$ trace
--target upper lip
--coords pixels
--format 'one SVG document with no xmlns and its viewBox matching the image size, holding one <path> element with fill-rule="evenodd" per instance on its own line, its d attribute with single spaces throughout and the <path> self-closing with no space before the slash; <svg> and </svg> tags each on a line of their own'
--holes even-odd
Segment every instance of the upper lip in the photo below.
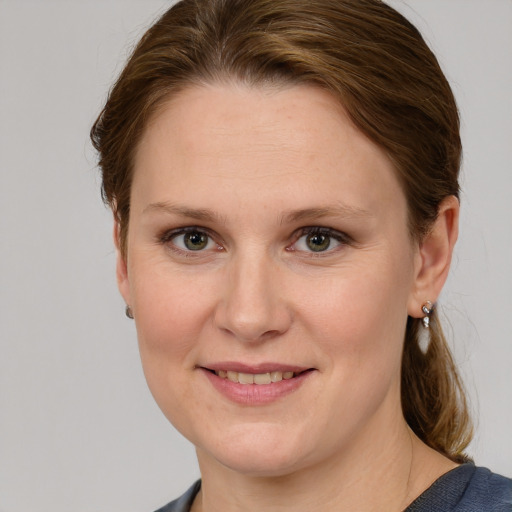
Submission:
<svg viewBox="0 0 512 512">
<path fill-rule="evenodd" d="M 198 365 L 198 367 L 213 371 L 231 371 L 240 373 L 257 374 L 269 373 L 277 371 L 282 372 L 290 372 L 299 373 L 313 368 L 310 367 L 286 364 L 274 362 L 266 362 L 255 364 L 248 364 L 240 362 L 228 361 L 223 362 L 217 362 Z"/>
</svg>

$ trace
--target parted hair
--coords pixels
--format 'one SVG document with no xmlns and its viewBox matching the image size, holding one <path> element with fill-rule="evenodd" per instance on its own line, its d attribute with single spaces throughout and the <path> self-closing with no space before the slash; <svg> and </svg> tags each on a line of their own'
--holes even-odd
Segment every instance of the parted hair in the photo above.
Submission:
<svg viewBox="0 0 512 512">
<path fill-rule="evenodd" d="M 91 130 L 91 139 L 99 154 L 103 198 L 112 209 L 120 227 L 121 253 L 126 257 L 134 152 L 148 121 L 170 97 L 188 86 L 233 81 L 256 87 L 313 84 L 330 92 L 346 110 L 355 125 L 386 153 L 392 161 L 407 201 L 410 237 L 419 242 L 426 235 L 437 217 L 441 202 L 448 196 L 459 196 L 458 178 L 461 156 L 458 109 L 451 89 L 435 57 L 416 28 L 395 10 L 380 0 L 182 0 L 174 5 L 152 25 L 139 42 L 109 94 L 106 104 Z M 434 308 L 431 319 L 428 350 L 421 350 L 419 341 L 422 320 L 409 317 L 404 338 L 401 391 L 403 413 L 410 427 L 425 443 L 457 462 L 465 461 L 464 451 L 472 438 L 472 428 L 463 388 Z"/>
</svg>

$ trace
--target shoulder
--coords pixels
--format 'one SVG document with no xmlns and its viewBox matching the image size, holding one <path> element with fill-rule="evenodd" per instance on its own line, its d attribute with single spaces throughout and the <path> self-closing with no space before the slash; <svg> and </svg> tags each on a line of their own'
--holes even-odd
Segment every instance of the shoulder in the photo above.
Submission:
<svg viewBox="0 0 512 512">
<path fill-rule="evenodd" d="M 189 512 L 195 497 L 199 491 L 201 486 L 201 482 L 202 481 L 198 480 L 179 498 L 169 503 L 163 507 L 157 510 L 156 512 Z"/>
<path fill-rule="evenodd" d="M 512 511 L 512 480 L 503 476 L 493 473 L 489 469 L 481 467 L 476 467 L 472 477 L 467 486 L 466 490 L 457 510 L 458 511 L 478 512 L 484 510 L 490 512 L 508 512 Z"/>
<path fill-rule="evenodd" d="M 442 476 L 437 480 L 407 508 L 405 512 L 512 512 L 512 480 L 492 472 L 486 468 L 477 467 L 469 463 L 460 466 Z"/>
</svg>

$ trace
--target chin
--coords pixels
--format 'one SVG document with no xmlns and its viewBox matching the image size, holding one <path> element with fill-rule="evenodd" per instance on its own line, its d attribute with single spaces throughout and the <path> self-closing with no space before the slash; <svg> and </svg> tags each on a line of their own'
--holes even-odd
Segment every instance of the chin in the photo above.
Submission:
<svg viewBox="0 0 512 512">
<path fill-rule="evenodd" d="M 242 475 L 254 477 L 269 478 L 283 477 L 293 473 L 300 469 L 301 465 L 295 455 L 268 453 L 261 453 L 262 449 L 256 453 L 254 451 L 245 453 L 225 453 L 219 454 L 216 458 L 217 462 L 237 473 Z"/>
<path fill-rule="evenodd" d="M 213 458 L 219 463 L 235 472 L 249 476 L 268 477 L 277 477 L 287 475 L 301 468 L 309 457 L 307 456 L 308 450 L 306 437 L 292 434 L 281 426 L 259 426 L 252 425 L 234 429 L 224 438 L 213 443 L 203 443 L 198 450 L 198 457 Z M 210 449 L 210 444 L 215 448 Z"/>
</svg>

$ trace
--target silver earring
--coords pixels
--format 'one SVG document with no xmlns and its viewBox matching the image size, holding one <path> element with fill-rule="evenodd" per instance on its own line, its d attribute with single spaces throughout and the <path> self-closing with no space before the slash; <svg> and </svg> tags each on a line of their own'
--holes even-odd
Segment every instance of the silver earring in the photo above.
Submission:
<svg viewBox="0 0 512 512">
<path fill-rule="evenodd" d="M 423 322 L 423 326 L 427 329 L 429 328 L 430 324 L 430 314 L 431 314 L 433 310 L 433 306 L 431 302 L 430 301 L 426 301 L 422 306 L 422 311 L 425 315 L 422 320 Z"/>
<path fill-rule="evenodd" d="M 133 313 L 131 307 L 127 305 L 126 304 L 125 312 L 126 316 L 130 319 L 134 319 Z"/>
</svg>

